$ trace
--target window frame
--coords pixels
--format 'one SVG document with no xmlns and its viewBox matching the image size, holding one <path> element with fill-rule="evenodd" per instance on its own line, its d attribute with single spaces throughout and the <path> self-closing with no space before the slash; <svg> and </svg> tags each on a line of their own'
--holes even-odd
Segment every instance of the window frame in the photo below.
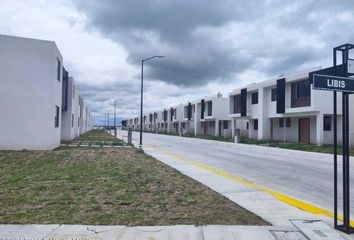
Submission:
<svg viewBox="0 0 354 240">
<path fill-rule="evenodd" d="M 272 88 L 271 91 L 271 102 L 273 102 L 277 101 L 277 88 L 275 87 L 276 88 Z"/>
<path fill-rule="evenodd" d="M 60 119 L 59 121 L 60 117 L 60 107 L 56 105 L 55 106 L 55 113 L 54 126 L 55 128 L 59 128 L 60 122 L 59 123 Z"/>
<path fill-rule="evenodd" d="M 253 130 L 258 130 L 258 119 L 254 119 L 253 124 Z"/>
<path fill-rule="evenodd" d="M 285 127 L 287 128 L 291 128 L 291 118 L 286 118 L 285 121 Z"/>
<path fill-rule="evenodd" d="M 233 98 L 233 113 L 240 113 L 241 111 L 241 94 L 236 94 L 238 95 L 234 95 Z"/>
<path fill-rule="evenodd" d="M 228 129 L 228 121 L 224 121 L 223 126 L 224 131 L 226 129 Z"/>
<path fill-rule="evenodd" d="M 61 62 L 59 58 L 57 58 L 57 79 L 60 83 L 61 79 L 61 71 L 62 67 L 61 66 Z"/>
<path fill-rule="evenodd" d="M 306 98 L 310 97 L 311 95 L 311 87 L 308 81 L 309 80 L 303 80 L 296 83 L 296 93 L 295 95 L 297 99 Z"/>
<path fill-rule="evenodd" d="M 259 98 L 258 100 L 259 96 L 258 91 L 256 92 L 251 93 L 251 104 L 254 105 L 259 103 Z"/>
<path fill-rule="evenodd" d="M 332 116 L 328 115 L 324 115 L 323 118 L 323 131 L 332 131 Z M 328 121 L 326 124 L 326 120 L 328 120 L 329 118 L 329 124 L 328 126 Z"/>
</svg>

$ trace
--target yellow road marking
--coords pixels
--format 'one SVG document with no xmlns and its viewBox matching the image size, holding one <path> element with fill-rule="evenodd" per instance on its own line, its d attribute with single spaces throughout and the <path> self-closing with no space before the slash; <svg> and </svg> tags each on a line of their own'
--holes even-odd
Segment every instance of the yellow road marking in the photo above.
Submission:
<svg viewBox="0 0 354 240">
<path fill-rule="evenodd" d="M 314 214 L 325 215 L 332 218 L 334 217 L 334 213 L 306 202 L 297 199 L 283 194 L 261 186 L 255 184 L 247 181 L 223 171 L 215 169 L 211 167 L 201 163 L 176 154 L 170 151 L 159 148 L 154 145 L 148 144 L 143 145 L 150 148 L 154 148 L 162 152 L 167 155 L 172 157 L 178 160 L 181 160 L 189 163 L 222 176 L 233 180 L 237 182 L 259 190 L 270 194 L 277 198 L 277 199 L 290 205 L 298 208 L 304 211 Z M 338 220 L 343 221 L 343 216 L 338 215 Z M 350 221 L 350 226 L 354 226 L 354 220 Z"/>
</svg>

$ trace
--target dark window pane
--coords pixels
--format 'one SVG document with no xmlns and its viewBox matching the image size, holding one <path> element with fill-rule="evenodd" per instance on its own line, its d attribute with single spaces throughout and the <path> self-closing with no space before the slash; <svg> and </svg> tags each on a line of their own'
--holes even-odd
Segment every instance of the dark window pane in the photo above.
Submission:
<svg viewBox="0 0 354 240">
<path fill-rule="evenodd" d="M 277 90 L 278 89 L 274 88 L 272 89 L 271 90 L 271 101 L 276 101 L 277 99 Z"/>
<path fill-rule="evenodd" d="M 233 113 L 240 113 L 241 109 L 241 95 L 236 95 L 233 97 L 234 101 L 234 108 Z"/>
<path fill-rule="evenodd" d="M 291 118 L 286 118 L 286 127 L 291 127 Z"/>
<path fill-rule="evenodd" d="M 256 93 L 252 93 L 251 98 L 252 96 L 252 104 L 258 104 L 258 92 L 254 92 Z"/>
<path fill-rule="evenodd" d="M 310 97 L 310 85 L 308 80 L 303 80 L 305 81 L 301 81 L 297 83 L 296 88 L 297 92 L 296 93 L 296 97 L 299 98 Z"/>
<path fill-rule="evenodd" d="M 59 116 L 60 112 L 59 114 L 60 109 L 59 106 L 55 106 L 55 128 L 58 128 L 59 126 L 59 120 L 60 114 Z"/>
<path fill-rule="evenodd" d="M 60 76 L 61 72 L 61 63 L 59 59 L 57 57 L 57 80 L 60 81 L 60 80 L 61 74 Z"/>
<path fill-rule="evenodd" d="M 209 101 L 207 107 L 208 105 L 208 116 L 212 116 L 212 101 Z"/>
<path fill-rule="evenodd" d="M 254 130 L 258 130 L 258 119 L 255 119 L 254 122 Z"/>
<path fill-rule="evenodd" d="M 224 121 L 224 126 L 223 124 L 224 129 L 228 129 L 228 121 Z"/>
<path fill-rule="evenodd" d="M 324 131 L 331 131 L 331 116 L 324 116 L 323 121 L 324 119 Z"/>
</svg>

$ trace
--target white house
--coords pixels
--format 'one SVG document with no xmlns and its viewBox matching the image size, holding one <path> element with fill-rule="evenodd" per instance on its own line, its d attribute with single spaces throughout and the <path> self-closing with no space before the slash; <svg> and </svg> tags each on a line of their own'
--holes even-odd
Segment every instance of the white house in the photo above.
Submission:
<svg viewBox="0 0 354 240">
<path fill-rule="evenodd" d="M 163 109 L 165 110 L 158 111 L 158 120 L 157 118 L 158 126 L 158 132 L 164 132 L 166 133 L 168 129 L 168 111 L 167 109 Z"/>
<path fill-rule="evenodd" d="M 229 95 L 229 116 L 233 118 L 232 125 L 232 129 L 239 128 L 245 129 L 243 123 L 247 122 L 246 133 L 243 134 L 251 138 L 261 140 L 269 140 L 320 144 L 333 144 L 333 92 L 327 91 L 313 90 L 308 78 L 309 73 L 321 69 L 317 67 L 308 70 L 279 77 L 258 83 L 249 85 L 232 91 Z M 337 103 L 338 115 L 337 119 L 338 127 L 338 143 L 341 144 L 341 93 L 339 93 Z M 354 98 L 350 96 L 350 101 L 352 105 Z M 353 130 L 351 130 L 351 136 L 353 136 Z"/>
<path fill-rule="evenodd" d="M 196 106 L 196 112 L 198 117 L 195 120 L 195 135 L 206 135 L 227 137 L 231 137 L 232 133 L 231 132 L 231 119 L 228 115 L 228 98 L 223 98 L 220 93 L 215 96 L 204 97 Z M 200 125 L 199 127 L 198 121 L 200 121 Z"/>
<path fill-rule="evenodd" d="M 183 105 L 183 118 L 181 121 L 181 132 L 184 134 L 190 134 L 195 135 L 196 123 L 201 121 L 199 115 L 196 114 L 196 108 L 198 101 L 190 101 Z"/>
<path fill-rule="evenodd" d="M 184 116 L 183 115 L 184 108 L 183 104 L 178 104 L 180 105 L 173 106 L 169 111 L 168 128 L 168 132 L 170 133 L 174 133 L 179 134 L 181 130 L 181 121 L 182 121 Z"/>
<path fill-rule="evenodd" d="M 60 145 L 61 137 L 61 116 L 62 94 L 63 66 L 63 58 L 56 45 L 53 41 L 48 41 L 0 35 L 0 113 L 0 149 L 18 150 L 27 149 L 33 149 L 37 150 L 46 149 L 54 149 Z"/>
</svg>

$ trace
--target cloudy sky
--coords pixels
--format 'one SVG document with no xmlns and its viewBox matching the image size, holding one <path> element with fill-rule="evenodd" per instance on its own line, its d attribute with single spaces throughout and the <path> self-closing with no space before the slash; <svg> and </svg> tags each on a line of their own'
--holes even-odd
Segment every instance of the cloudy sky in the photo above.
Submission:
<svg viewBox="0 0 354 240">
<path fill-rule="evenodd" d="M 295 72 L 303 69 L 321 65 L 327 68 L 331 63 L 331 48 L 341 44 L 354 41 L 354 0 L 306 0 L 302 1 L 238 0 L 220 0 L 216 1 L 194 0 L 18 0 L 0 0 L 0 34 L 12 35 L 51 40 L 56 42 L 64 58 L 66 68 L 79 84 L 81 93 L 85 97 L 98 121 L 102 119 L 102 114 L 113 111 L 113 99 L 122 99 L 118 106 L 118 114 L 123 117 L 135 115 L 139 113 L 140 93 L 140 69 L 141 59 L 156 55 L 165 55 L 165 59 L 155 59 L 145 64 L 145 110 L 150 111 L 162 109 L 173 105 L 220 92 L 226 97 L 231 90 L 253 82 L 258 82 L 281 74 Z"/>
</svg>

